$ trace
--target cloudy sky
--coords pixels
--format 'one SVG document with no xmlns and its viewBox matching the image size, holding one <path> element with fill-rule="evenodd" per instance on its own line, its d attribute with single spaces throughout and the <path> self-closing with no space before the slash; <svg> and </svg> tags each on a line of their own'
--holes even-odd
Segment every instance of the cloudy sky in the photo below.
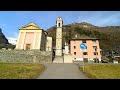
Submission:
<svg viewBox="0 0 120 90">
<path fill-rule="evenodd" d="M 117 26 L 119 25 L 120 27 L 120 11 L 0 11 L 0 27 L 2 30 L 2 31 L 7 38 L 17 38 L 19 32 L 18 28 L 19 28 L 31 22 L 33 22 L 37 24 L 37 25 L 45 30 L 55 25 L 56 23 L 56 18 L 60 16 L 63 18 L 63 21 L 65 25 L 68 24 L 76 22 L 80 23 L 81 22 L 87 22 L 97 26 Z"/>
</svg>

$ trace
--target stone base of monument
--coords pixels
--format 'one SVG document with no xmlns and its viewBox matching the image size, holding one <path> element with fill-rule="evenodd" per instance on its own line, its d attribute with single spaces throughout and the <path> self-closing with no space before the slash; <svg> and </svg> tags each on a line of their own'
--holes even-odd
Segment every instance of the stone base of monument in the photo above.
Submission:
<svg viewBox="0 0 120 90">
<path fill-rule="evenodd" d="M 63 61 L 63 57 L 61 56 L 56 56 L 54 60 L 53 59 L 53 63 L 65 63 Z"/>
</svg>

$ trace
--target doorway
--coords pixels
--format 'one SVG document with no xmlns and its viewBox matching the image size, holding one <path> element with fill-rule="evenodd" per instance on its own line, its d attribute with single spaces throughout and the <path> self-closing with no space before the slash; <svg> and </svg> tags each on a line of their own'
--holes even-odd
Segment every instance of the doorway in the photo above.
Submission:
<svg viewBox="0 0 120 90">
<path fill-rule="evenodd" d="M 30 50 L 31 44 L 26 44 L 26 50 Z"/>
<path fill-rule="evenodd" d="M 84 62 L 88 62 L 88 58 L 84 58 Z"/>
</svg>

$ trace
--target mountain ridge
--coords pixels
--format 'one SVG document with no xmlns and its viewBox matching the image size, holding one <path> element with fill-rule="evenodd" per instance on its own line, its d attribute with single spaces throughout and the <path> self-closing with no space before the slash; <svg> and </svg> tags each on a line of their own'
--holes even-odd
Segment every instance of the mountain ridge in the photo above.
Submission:
<svg viewBox="0 0 120 90">
<path fill-rule="evenodd" d="M 8 40 L 4 34 L 2 33 L 2 29 L 0 27 L 0 49 L 4 48 L 8 49 L 9 48 L 14 49 L 15 47 L 15 45 L 10 44 Z"/>
<path fill-rule="evenodd" d="M 0 27 L 0 44 L 8 44 L 8 41 L 4 34 L 2 33 L 2 29 Z"/>
<path fill-rule="evenodd" d="M 73 39 L 76 33 L 78 37 L 83 36 L 87 36 L 93 38 L 100 38 L 100 45 L 101 49 L 112 49 L 117 48 L 115 49 L 119 48 L 120 50 L 120 41 L 119 37 L 120 33 L 120 26 L 106 26 L 104 27 L 96 26 L 92 24 L 85 22 L 77 23 L 75 22 L 70 24 L 64 25 L 63 26 L 63 30 L 62 35 L 63 41 L 62 39 L 63 43 L 62 43 L 63 45 L 62 45 L 64 48 L 64 43 L 67 42 L 68 44 L 70 40 L 72 37 Z M 54 37 L 53 38 L 53 45 L 55 48 L 56 36 L 56 25 L 53 26 L 46 30 L 48 32 L 48 36 Z"/>
</svg>

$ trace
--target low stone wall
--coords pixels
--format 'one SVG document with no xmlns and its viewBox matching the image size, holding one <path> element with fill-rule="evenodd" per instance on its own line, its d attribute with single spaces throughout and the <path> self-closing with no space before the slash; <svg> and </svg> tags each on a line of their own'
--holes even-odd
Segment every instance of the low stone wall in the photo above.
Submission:
<svg viewBox="0 0 120 90">
<path fill-rule="evenodd" d="M 32 50 L 0 50 L 0 62 L 8 62 L 13 63 L 11 62 L 16 63 L 51 63 L 52 61 L 52 52 L 46 51 Z"/>
</svg>

